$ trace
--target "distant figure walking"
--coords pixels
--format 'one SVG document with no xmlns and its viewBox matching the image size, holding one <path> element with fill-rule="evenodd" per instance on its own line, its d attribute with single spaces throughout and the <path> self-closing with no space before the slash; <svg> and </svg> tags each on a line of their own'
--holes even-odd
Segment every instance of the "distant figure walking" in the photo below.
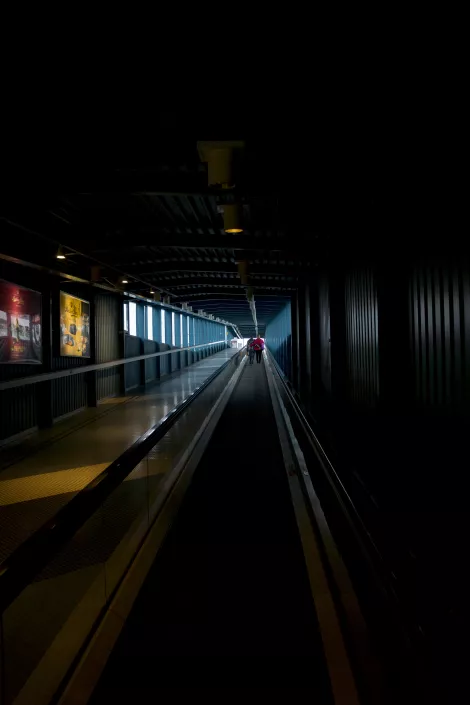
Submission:
<svg viewBox="0 0 470 705">
<path fill-rule="evenodd" d="M 247 345 L 247 352 L 249 359 L 249 364 L 252 365 L 254 360 L 255 352 L 254 348 L 253 347 L 254 340 L 252 337 L 248 340 Z"/>
<path fill-rule="evenodd" d="M 261 363 L 262 350 L 263 351 L 265 347 L 265 345 L 264 341 L 259 335 L 253 342 L 253 348 L 256 354 L 256 360 L 258 364 Z"/>
</svg>

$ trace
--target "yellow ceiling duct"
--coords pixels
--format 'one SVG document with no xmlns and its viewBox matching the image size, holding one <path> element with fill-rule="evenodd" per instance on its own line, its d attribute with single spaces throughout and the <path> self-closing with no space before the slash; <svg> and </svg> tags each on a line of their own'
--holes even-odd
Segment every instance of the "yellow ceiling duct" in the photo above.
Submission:
<svg viewBox="0 0 470 705">
<path fill-rule="evenodd" d="M 243 232 L 242 220 L 241 215 L 241 209 L 240 204 L 236 203 L 234 204 L 224 205 L 223 220 L 224 218 L 224 228 L 225 232 L 230 233 L 239 233 Z"/>
<path fill-rule="evenodd" d="M 236 176 L 235 171 L 235 165 L 237 158 L 244 149 L 245 146 L 243 141 L 235 141 L 198 141 L 198 150 L 201 161 L 206 162 L 208 166 L 208 183 L 209 187 L 216 187 L 224 189 L 234 189 Z M 223 205 L 224 230 L 228 233 L 239 233 L 243 232 L 242 218 L 242 210 L 239 202 Z"/>
<path fill-rule="evenodd" d="M 244 141 L 198 141 L 198 148 L 200 159 L 208 164 L 208 185 L 224 188 L 233 188 L 235 180 L 233 165 L 234 161 L 234 150 L 242 150 L 244 147 Z"/>
</svg>

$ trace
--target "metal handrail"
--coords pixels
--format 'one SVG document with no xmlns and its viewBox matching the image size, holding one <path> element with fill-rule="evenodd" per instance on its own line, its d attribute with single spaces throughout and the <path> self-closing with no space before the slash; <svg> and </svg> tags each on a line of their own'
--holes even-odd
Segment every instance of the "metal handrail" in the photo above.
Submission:
<svg viewBox="0 0 470 705">
<path fill-rule="evenodd" d="M 35 577 L 86 522 L 168 431 L 187 407 L 225 368 L 237 358 L 237 354 L 230 358 L 198 387 L 154 426 L 145 433 L 129 448 L 88 484 L 39 529 L 16 549 L 0 566 L 0 615 Z"/>
<path fill-rule="evenodd" d="M 309 423 L 291 387 L 290 381 L 284 375 L 273 355 L 270 352 L 270 358 L 273 362 L 274 366 L 292 405 L 296 413 L 326 477 L 350 524 L 352 529 L 361 543 L 363 545 L 363 539 L 359 537 L 358 530 L 367 540 L 377 559 L 383 565 L 384 563 L 383 558 L 378 548 L 355 506 L 351 497 L 315 433 Z"/>
<path fill-rule="evenodd" d="M 295 395 L 290 382 L 283 373 L 273 355 L 269 353 L 271 361 L 285 390 L 293 409 L 299 420 L 307 439 L 338 502 L 363 556 L 368 562 L 373 571 L 376 583 L 386 598 L 389 606 L 400 621 L 403 635 L 408 642 L 410 635 L 415 643 L 422 640 L 422 634 L 418 625 L 403 614 L 404 607 L 395 589 L 391 575 L 383 556 L 361 517 L 344 485 L 315 433 L 311 427 Z"/>
<path fill-rule="evenodd" d="M 174 348 L 166 351 L 162 351 L 135 356 L 107 362 L 90 364 L 58 371 L 45 373 L 28 377 L 23 377 L 11 380 L 0 382 L 0 391 L 17 387 L 25 386 L 42 382 L 105 369 L 143 360 L 154 358 L 185 351 L 222 344 L 226 344 L 226 340 L 222 340 L 181 348 Z"/>
<path fill-rule="evenodd" d="M 290 382 L 283 373 L 273 355 L 269 353 L 270 359 L 274 364 L 275 369 L 304 428 L 316 454 L 319 460 L 323 464 L 323 469 L 342 504 L 347 503 L 356 520 L 370 537 L 351 498 L 322 445 L 311 427 L 292 390 Z M 373 543 L 375 549 L 378 550 Z"/>
</svg>

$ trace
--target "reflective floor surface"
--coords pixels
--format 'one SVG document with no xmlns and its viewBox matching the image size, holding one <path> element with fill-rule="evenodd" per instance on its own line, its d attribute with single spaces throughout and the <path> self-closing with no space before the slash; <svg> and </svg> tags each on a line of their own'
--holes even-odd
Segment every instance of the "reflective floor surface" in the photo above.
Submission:
<svg viewBox="0 0 470 705">
<path fill-rule="evenodd" d="M 14 549 L 51 517 L 79 491 L 91 481 L 145 432 L 155 424 L 199 386 L 237 350 L 226 349 L 174 374 L 169 378 L 149 386 L 145 393 L 132 397 L 124 403 L 116 403 L 109 413 L 101 414 L 84 426 L 77 415 L 76 430 L 66 433 L 1 471 L 0 478 L 0 561 L 6 559 Z"/>
</svg>

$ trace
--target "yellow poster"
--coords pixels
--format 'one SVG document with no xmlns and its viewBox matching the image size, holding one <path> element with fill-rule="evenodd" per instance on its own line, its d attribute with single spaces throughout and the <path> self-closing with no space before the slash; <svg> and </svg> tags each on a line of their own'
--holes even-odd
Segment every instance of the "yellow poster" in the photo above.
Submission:
<svg viewBox="0 0 470 705">
<path fill-rule="evenodd" d="M 90 308 L 89 302 L 83 300 L 60 291 L 60 355 L 84 357 L 90 357 L 90 322 L 89 318 Z"/>
</svg>

